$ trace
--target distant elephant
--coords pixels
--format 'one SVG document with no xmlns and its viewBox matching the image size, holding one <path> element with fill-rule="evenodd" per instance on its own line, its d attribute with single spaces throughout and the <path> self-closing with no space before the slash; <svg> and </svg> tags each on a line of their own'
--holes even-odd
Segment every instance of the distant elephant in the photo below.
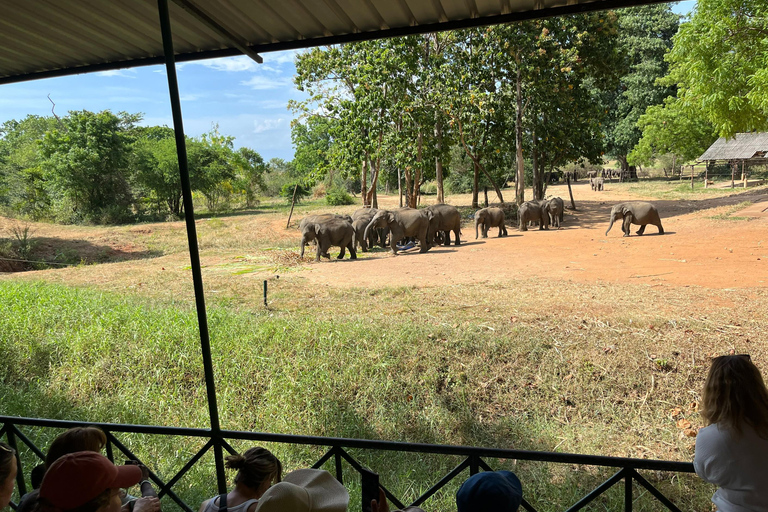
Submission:
<svg viewBox="0 0 768 512">
<path fill-rule="evenodd" d="M 549 223 L 549 216 L 544 207 L 543 202 L 535 201 L 527 201 L 521 205 L 518 211 L 518 227 L 520 231 L 528 231 L 528 222 L 539 222 L 539 230 L 548 229 Z"/>
<path fill-rule="evenodd" d="M 588 178 L 593 178 L 597 177 L 598 172 L 595 170 L 590 170 L 586 172 Z"/>
<path fill-rule="evenodd" d="M 505 224 L 505 216 L 504 212 L 501 208 L 491 207 L 481 209 L 476 212 L 474 217 L 476 233 L 476 240 L 478 237 L 478 226 L 482 224 L 482 237 L 487 239 L 489 227 L 498 227 L 499 229 L 498 237 L 507 236 L 507 232 Z"/>
<path fill-rule="evenodd" d="M 594 178 L 594 185 L 593 189 L 597 191 L 603 191 L 604 187 L 604 183 L 605 179 L 602 176 Z"/>
<path fill-rule="evenodd" d="M 386 242 L 389 232 L 387 228 L 379 228 L 370 232 L 367 239 L 363 239 L 363 234 L 367 225 L 373 217 L 379 210 L 375 208 L 366 207 L 356 210 L 352 215 L 353 225 L 356 225 L 356 246 L 358 241 L 364 252 L 378 243 L 381 248 L 386 247 Z M 365 223 L 359 233 L 357 227 L 362 224 L 356 221 L 363 219 Z M 367 248 L 362 245 L 365 243 Z"/>
<path fill-rule="evenodd" d="M 455 236 L 455 245 L 460 245 L 461 214 L 455 206 L 444 204 L 429 205 L 425 210 L 429 210 L 433 213 L 433 217 L 430 222 L 427 238 L 429 243 L 433 244 L 438 234 L 442 235 L 443 242 L 446 246 L 450 245 L 450 232 L 453 231 Z"/>
<path fill-rule="evenodd" d="M 344 220 L 352 224 L 352 218 L 348 215 L 326 214 L 309 215 L 300 221 L 299 228 L 302 233 L 302 237 L 300 249 L 300 257 L 304 257 L 305 245 L 310 242 L 316 241 L 316 235 L 314 230 L 310 229 L 305 229 L 307 225 L 330 219 L 336 218 Z"/>
<path fill-rule="evenodd" d="M 545 207 L 549 217 L 550 224 L 560 229 L 560 224 L 563 219 L 564 203 L 562 199 L 558 197 L 555 197 L 547 200 Z"/>
<path fill-rule="evenodd" d="M 611 211 L 611 217 L 609 226 L 606 232 L 606 236 L 613 226 L 614 220 L 623 219 L 622 231 L 625 237 L 630 236 L 630 225 L 633 224 L 641 226 L 637 232 L 638 235 L 642 235 L 646 225 L 651 224 L 657 226 L 660 234 L 664 233 L 659 214 L 655 206 L 648 202 L 635 201 L 637 202 L 627 202 L 614 205 Z"/>
<path fill-rule="evenodd" d="M 328 252 L 331 246 L 337 246 L 341 248 L 338 259 L 343 259 L 345 253 L 345 249 L 349 249 L 350 255 L 350 259 L 357 259 L 354 243 L 354 229 L 351 223 L 346 219 L 339 216 L 334 216 L 316 219 L 305 223 L 302 229 L 302 239 L 314 236 L 317 242 L 316 256 L 315 261 L 320 261 L 321 256 L 329 258 Z M 302 258 L 304 247 L 302 244 Z"/>
<path fill-rule="evenodd" d="M 393 210 L 379 210 L 366 228 L 363 237 L 367 237 L 369 230 L 376 228 L 389 228 L 390 232 L 390 246 L 394 255 L 397 255 L 397 243 L 401 240 L 407 237 L 414 237 L 419 241 L 421 253 L 428 251 L 430 247 L 427 238 L 429 224 L 434 215 L 432 211 L 427 209 L 421 210 L 405 207 Z"/>
</svg>

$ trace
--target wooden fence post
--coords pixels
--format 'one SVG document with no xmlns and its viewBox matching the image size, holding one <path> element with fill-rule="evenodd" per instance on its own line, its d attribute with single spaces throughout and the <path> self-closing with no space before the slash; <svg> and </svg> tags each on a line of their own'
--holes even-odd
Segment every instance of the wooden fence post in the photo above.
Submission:
<svg viewBox="0 0 768 512">
<path fill-rule="evenodd" d="M 298 184 L 296 184 L 293 194 L 292 199 L 291 207 L 286 228 L 287 229 L 289 228 L 290 224 L 290 222 L 294 208 L 296 195 L 297 193 Z"/>
</svg>

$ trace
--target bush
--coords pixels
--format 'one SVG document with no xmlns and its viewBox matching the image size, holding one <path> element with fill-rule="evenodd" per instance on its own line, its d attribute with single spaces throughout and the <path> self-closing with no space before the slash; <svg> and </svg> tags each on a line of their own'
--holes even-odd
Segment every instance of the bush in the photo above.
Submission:
<svg viewBox="0 0 768 512">
<path fill-rule="evenodd" d="M 334 206 L 349 205 L 354 204 L 354 200 L 350 194 L 344 189 L 339 187 L 332 187 L 327 193 L 326 197 L 326 201 L 329 205 Z"/>
<path fill-rule="evenodd" d="M 430 181 L 422 184 L 420 188 L 420 193 L 423 195 L 437 195 L 437 183 L 434 181 Z"/>
<path fill-rule="evenodd" d="M 294 195 L 294 189 L 295 193 L 296 202 L 300 202 L 304 198 L 309 197 L 310 192 L 304 185 L 295 183 L 287 183 L 282 186 L 280 192 L 280 196 L 284 198 L 289 202 L 291 202 Z"/>
</svg>

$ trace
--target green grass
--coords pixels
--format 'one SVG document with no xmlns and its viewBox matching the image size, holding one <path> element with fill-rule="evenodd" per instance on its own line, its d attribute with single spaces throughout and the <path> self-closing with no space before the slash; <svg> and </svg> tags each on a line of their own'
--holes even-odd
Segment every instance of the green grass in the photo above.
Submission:
<svg viewBox="0 0 768 512">
<path fill-rule="evenodd" d="M 701 351 L 712 350 L 712 343 L 692 344 L 688 333 L 708 331 L 707 323 L 688 318 L 670 322 L 655 313 L 621 313 L 610 322 L 568 313 L 548 314 L 521 306 L 501 306 L 504 314 L 494 317 L 486 312 L 510 294 L 503 286 L 462 289 L 460 302 L 480 306 L 455 311 L 455 290 L 380 289 L 375 292 L 328 290 L 325 296 L 292 297 L 291 308 L 229 307 L 226 297 L 209 305 L 209 322 L 222 427 L 227 429 L 542 450 L 637 456 L 668 443 L 689 460 L 688 443 L 666 417 L 669 407 L 691 401 L 690 387 L 700 384 L 706 364 L 688 365 L 688 357 L 704 361 Z M 195 311 L 187 304 L 40 283 L 24 284 L 0 282 L 0 409 L 3 414 L 110 422 L 205 427 L 209 426 Z M 565 509 L 610 475 L 610 470 L 541 463 L 489 460 L 494 467 L 513 469 L 522 477 L 528 498 L 541 510 Z M 381 473 L 383 482 L 397 495 L 412 500 L 460 462 L 457 458 L 354 451 L 362 462 Z M 125 442 L 167 479 L 202 445 L 198 439 L 162 439 L 132 435 Z M 645 474 L 683 509 L 705 510 L 713 489 L 690 475 Z M 178 484 L 177 492 L 193 506 L 213 494 L 215 481 L 209 456 Z M 269 445 L 290 469 L 311 465 L 323 453 L 321 448 Z M 461 478 L 426 504 L 429 511 L 453 511 L 453 496 Z M 600 508 L 617 509 L 623 498 L 620 486 L 598 502 Z M 56 433 L 32 428 L 28 434 L 44 447 Z M 278 306 L 296 291 L 276 289 L 270 299 Z M 635 510 L 658 510 L 658 503 L 642 495 Z M 612 304 L 636 299 L 609 293 Z M 359 505 L 358 491 L 354 484 L 350 511 Z M 515 295 L 525 301 L 529 290 L 522 284 Z M 677 354 L 659 347 L 660 340 L 674 345 Z M 532 283 L 545 296 L 553 291 Z M 579 297 L 596 291 L 572 290 Z M 517 319 L 510 323 L 507 311 L 513 311 Z"/>
<path fill-rule="evenodd" d="M 753 205 L 753 202 L 749 201 L 744 201 L 740 203 L 729 207 L 724 211 L 716 215 L 708 217 L 715 220 L 738 221 L 746 221 L 753 220 L 753 218 L 740 216 L 732 216 L 733 213 L 743 210 Z"/>
<path fill-rule="evenodd" d="M 693 200 L 720 197 L 745 192 L 745 189 L 738 187 L 734 189 L 728 188 L 705 188 L 703 180 L 699 178 L 695 180 L 693 189 L 691 188 L 690 179 L 681 181 L 661 179 L 653 179 L 651 180 L 642 180 L 625 184 L 613 183 L 612 187 L 626 187 L 627 192 L 644 196 L 650 196 L 658 199 L 679 200 Z M 753 192 L 756 190 L 766 188 L 765 187 L 752 187 L 746 190 Z"/>
</svg>

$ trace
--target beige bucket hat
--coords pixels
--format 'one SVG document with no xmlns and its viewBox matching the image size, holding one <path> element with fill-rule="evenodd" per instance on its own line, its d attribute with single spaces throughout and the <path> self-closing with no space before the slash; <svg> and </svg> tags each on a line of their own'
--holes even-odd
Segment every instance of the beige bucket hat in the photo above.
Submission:
<svg viewBox="0 0 768 512">
<path fill-rule="evenodd" d="M 349 495 L 345 487 L 341 484 L 327 471 L 312 469 L 300 469 L 287 474 L 282 481 L 270 487 L 259 500 L 255 512 L 346 512 L 349 501 Z"/>
</svg>

